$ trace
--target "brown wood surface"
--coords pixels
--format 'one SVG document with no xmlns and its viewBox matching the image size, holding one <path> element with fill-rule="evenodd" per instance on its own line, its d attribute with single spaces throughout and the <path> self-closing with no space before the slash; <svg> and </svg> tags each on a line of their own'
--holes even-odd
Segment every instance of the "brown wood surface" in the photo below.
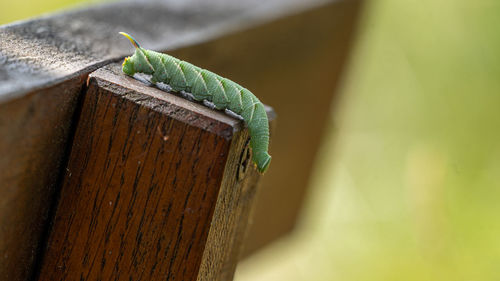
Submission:
<svg viewBox="0 0 500 281">
<path fill-rule="evenodd" d="M 240 121 L 168 93 L 147 86 L 120 73 L 120 64 L 114 64 L 91 74 L 63 183 L 57 210 L 37 280 L 231 280 L 246 225 L 259 174 L 249 160 L 248 145 L 249 136 Z"/>
<path fill-rule="evenodd" d="M 57 187 L 59 176 L 64 164 L 67 150 L 67 141 L 70 134 L 73 121 L 73 115 L 77 102 L 78 96 L 85 80 L 83 76 L 77 76 L 63 85 L 53 86 L 41 91 L 35 91 L 19 99 L 6 103 L 0 103 L 0 280 L 26 280 L 30 277 L 32 264 L 37 257 L 39 241 L 42 237 L 45 230 L 51 200 Z"/>
<path fill-rule="evenodd" d="M 319 147 L 336 98 L 335 94 L 348 56 L 355 32 L 356 25 L 363 1 L 353 0 L 342 0 L 326 4 L 309 11 L 283 18 L 249 30 L 195 46 L 174 51 L 169 53 L 236 81 L 249 89 L 265 103 L 272 105 L 279 114 L 278 125 L 273 135 L 270 152 L 273 158 L 268 172 L 262 181 L 262 186 L 259 190 L 252 223 L 245 244 L 245 255 L 249 254 L 291 231 L 296 222 L 306 195 L 317 152 Z"/>
</svg>

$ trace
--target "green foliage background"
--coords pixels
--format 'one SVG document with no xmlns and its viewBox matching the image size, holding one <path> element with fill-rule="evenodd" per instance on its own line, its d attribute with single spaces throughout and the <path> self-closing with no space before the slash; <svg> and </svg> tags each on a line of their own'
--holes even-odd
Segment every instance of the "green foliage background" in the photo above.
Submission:
<svg viewBox="0 0 500 281">
<path fill-rule="evenodd" d="M 472 280 L 491 281 L 500 279 L 500 21 L 500 0 L 375 0 L 368 3 L 361 23 L 359 37 L 341 90 L 342 98 L 331 118 L 330 128 L 319 156 L 317 170 L 313 183 L 314 187 L 297 233 L 243 262 L 237 273 L 236 281 L 265 280 L 334 280 L 351 281 Z M 0 0 L 0 24 L 89 1 L 73 1 L 61 0 L 39 1 L 22 0 L 10 1 Z"/>
<path fill-rule="evenodd" d="M 52 12 L 57 10 L 66 9 L 72 7 L 76 5 L 95 2 L 102 2 L 107 0 L 38 0 L 0 0 L 0 24 L 7 24 L 11 22 L 20 20 L 28 18 L 42 14 Z"/>
</svg>

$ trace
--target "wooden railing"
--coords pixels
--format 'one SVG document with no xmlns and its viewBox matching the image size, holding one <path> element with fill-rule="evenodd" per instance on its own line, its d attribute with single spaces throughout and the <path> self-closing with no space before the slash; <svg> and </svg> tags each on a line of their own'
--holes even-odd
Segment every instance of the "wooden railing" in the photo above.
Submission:
<svg viewBox="0 0 500 281">
<path fill-rule="evenodd" d="M 231 280 L 239 258 L 248 254 L 291 230 L 298 214 L 340 73 L 348 52 L 358 12 L 361 6 L 359 1 L 255 1 L 248 0 L 235 3 L 231 1 L 211 1 L 165 2 L 157 1 L 117 2 L 43 17 L 0 27 L 0 280 Z M 250 89 L 264 102 L 274 107 L 279 116 L 276 127 L 273 110 L 267 111 L 272 120 L 271 168 L 263 177 L 258 174 L 249 160 L 248 133 L 240 121 L 122 75 L 118 61 L 133 51 L 127 42 L 118 36 L 118 31 L 126 31 L 136 36 L 146 48 L 163 51 L 230 78 Z"/>
</svg>

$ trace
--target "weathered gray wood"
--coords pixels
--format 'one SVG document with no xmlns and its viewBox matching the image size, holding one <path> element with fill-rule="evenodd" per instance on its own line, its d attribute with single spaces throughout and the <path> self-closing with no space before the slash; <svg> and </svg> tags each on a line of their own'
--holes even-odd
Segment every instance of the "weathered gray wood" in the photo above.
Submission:
<svg viewBox="0 0 500 281">
<path fill-rule="evenodd" d="M 92 71 L 98 67 L 131 53 L 132 49 L 129 42 L 117 33 L 121 31 L 125 31 L 135 36 L 143 45 L 156 50 L 170 50 L 203 42 L 234 32 L 240 32 L 246 28 L 257 25 L 278 17 L 315 5 L 324 1 L 311 1 L 303 2 L 299 0 L 283 1 L 278 0 L 262 1 L 247 0 L 243 1 L 209 1 L 128 1 L 105 4 L 13 24 L 0 27 L 0 101 L 18 97 L 34 90 L 56 84 L 75 76 Z"/>
</svg>

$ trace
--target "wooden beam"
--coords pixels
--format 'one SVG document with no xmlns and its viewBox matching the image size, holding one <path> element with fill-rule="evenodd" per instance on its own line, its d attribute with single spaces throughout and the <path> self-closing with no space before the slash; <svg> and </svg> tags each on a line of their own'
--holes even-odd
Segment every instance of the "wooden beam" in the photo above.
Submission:
<svg viewBox="0 0 500 281">
<path fill-rule="evenodd" d="M 15 100 L 0 105 L 0 280 L 28 280 L 39 249 L 39 242 L 43 237 L 54 193 L 58 188 L 60 172 L 64 167 L 67 157 L 67 140 L 71 134 L 75 108 L 85 80 L 85 76 L 78 76 L 61 85 L 53 86 L 43 90 L 29 93 L 22 99 Z"/>
<path fill-rule="evenodd" d="M 256 2 L 252 0 L 215 2 L 193 1 L 175 3 L 171 1 L 132 1 L 101 4 L 0 27 L 0 156 L 0 244 L 0 280 L 25 280 L 31 276 L 34 262 L 47 228 L 48 211 L 55 203 L 54 190 L 59 190 L 71 132 L 78 115 L 74 114 L 88 73 L 133 52 L 130 44 L 118 35 L 118 31 L 131 32 L 145 47 L 165 51 L 180 50 L 196 55 L 192 62 L 215 71 L 237 81 L 253 91 L 265 102 L 280 107 L 277 112 L 283 112 L 282 126 L 272 144 L 273 164 L 266 177 L 265 190 L 261 196 L 266 203 L 257 209 L 258 213 L 254 229 L 249 237 L 258 243 L 251 242 L 251 249 L 255 249 L 288 231 L 292 226 L 305 189 L 315 150 L 304 151 L 292 161 L 285 159 L 291 149 L 296 149 L 303 139 L 285 136 L 284 131 L 302 133 L 305 123 L 297 123 L 297 104 L 281 102 L 298 100 L 304 91 L 315 87 L 315 92 L 329 95 L 330 78 L 332 73 L 337 77 L 340 70 L 338 57 L 344 56 L 346 33 L 351 32 L 349 17 L 351 13 L 342 11 L 343 4 L 357 1 L 343 0 L 330 1 L 274 0 Z M 286 180 L 290 174 L 296 174 L 299 180 L 290 180 L 294 185 L 288 199 L 279 200 L 284 206 L 268 211 L 276 199 L 283 195 L 282 189 L 273 187 L 285 175 Z M 319 133 L 327 112 L 327 98 L 315 99 L 322 107 L 299 107 L 320 120 L 315 131 Z M 325 7 L 326 11 L 340 7 L 338 14 L 329 12 L 305 15 L 314 8 L 315 12 Z M 302 81 L 301 87 L 292 87 L 296 81 Z M 290 171 L 291 163 L 302 163 L 296 166 Z M 320 68 L 322 75 L 312 76 Z M 320 44 L 324 38 L 328 44 Z"/>
<path fill-rule="evenodd" d="M 353 42 L 358 18 L 362 8 L 363 1 L 353 0 L 341 0 L 332 2 L 298 14 L 273 21 L 240 33 L 232 34 L 199 45 L 181 49 L 169 53 L 237 81 L 254 92 L 264 103 L 272 105 L 279 114 L 278 126 L 274 133 L 270 149 L 274 161 L 264 179 L 257 200 L 252 225 L 249 230 L 245 244 L 244 255 L 248 255 L 290 232 L 294 228 L 306 196 L 317 153 L 337 98 L 336 92 Z"/>
<path fill-rule="evenodd" d="M 57 84 L 82 74 L 87 74 L 99 67 L 128 55 L 133 51 L 131 44 L 117 33 L 123 30 L 135 36 L 141 44 L 149 49 L 164 51 L 182 48 L 209 41 L 228 34 L 241 32 L 250 27 L 261 25 L 271 20 L 309 9 L 325 0 L 312 0 L 305 2 L 301 0 L 268 0 L 258 4 L 253 0 L 242 0 L 238 1 L 220 0 L 216 2 L 196 1 L 179 2 L 156 0 L 137 0 L 105 3 L 30 20 L 18 22 L 0 27 L 0 93 L 0 103 L 16 98 L 20 98 L 36 89 L 40 89 Z"/>
<path fill-rule="evenodd" d="M 39 280 L 231 280 L 248 220 L 248 215 L 256 190 L 256 184 L 260 176 L 251 162 L 248 145 L 249 137 L 241 121 L 141 83 L 122 74 L 119 63 L 91 73 L 62 187 L 55 217 L 41 265 Z"/>
</svg>

